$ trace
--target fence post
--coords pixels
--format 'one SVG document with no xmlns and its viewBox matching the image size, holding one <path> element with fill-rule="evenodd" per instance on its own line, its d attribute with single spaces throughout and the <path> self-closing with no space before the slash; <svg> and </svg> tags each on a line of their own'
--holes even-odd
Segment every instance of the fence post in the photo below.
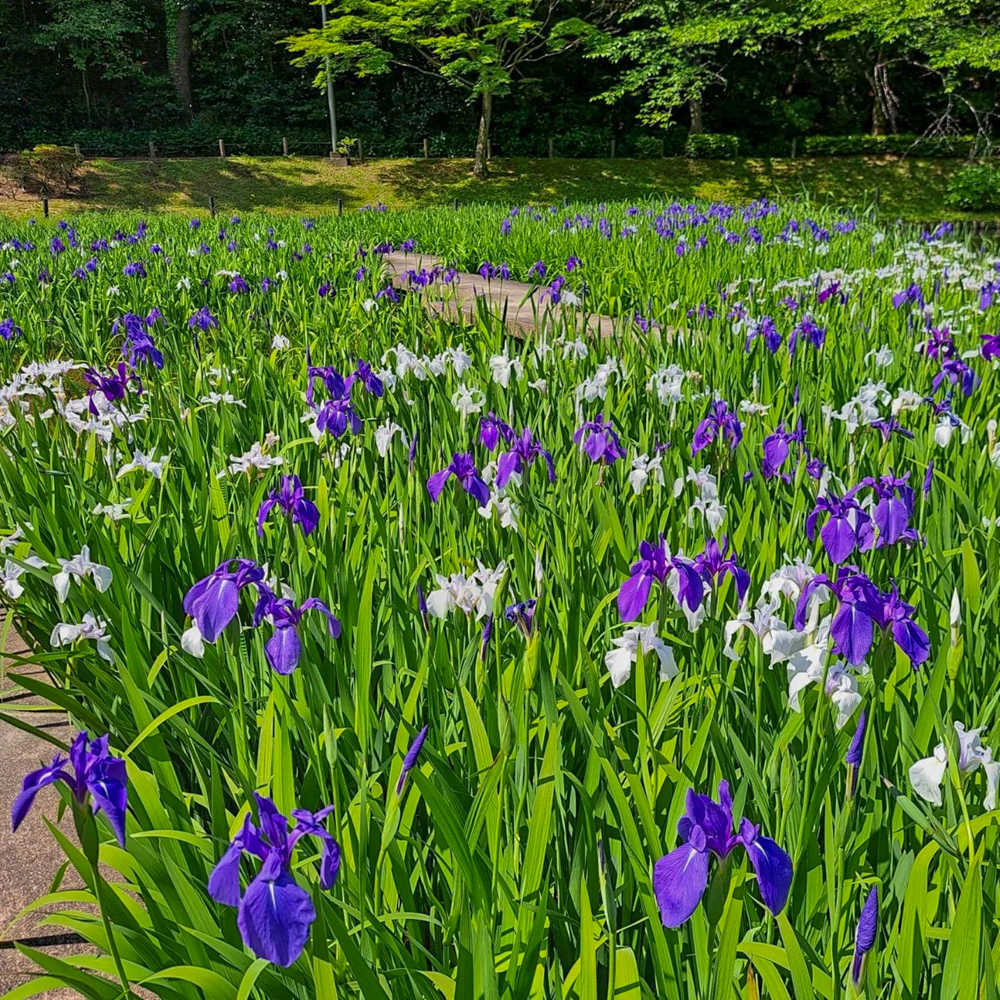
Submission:
<svg viewBox="0 0 1000 1000">
<path fill-rule="evenodd" d="M 665 157 L 665 141 L 662 137 L 659 141 L 659 156 L 661 159 Z"/>
<path fill-rule="evenodd" d="M 616 139 L 612 137 L 611 141 L 610 158 L 614 159 L 616 155 Z"/>
<path fill-rule="evenodd" d="M 487 159 L 488 161 L 492 160 L 492 146 L 491 141 L 489 138 L 487 141 Z"/>
<path fill-rule="evenodd" d="M 226 155 L 225 142 L 221 137 L 218 141 L 219 154 L 220 158 L 226 159 Z"/>
<path fill-rule="evenodd" d="M 43 212 L 43 217 L 48 218 L 49 216 L 49 203 L 48 198 L 44 197 L 41 199 Z"/>
<path fill-rule="evenodd" d="M 423 154 L 425 159 L 429 158 L 429 138 L 425 137 L 423 140 Z"/>
<path fill-rule="evenodd" d="M 554 158 L 554 141 L 552 137 L 548 137 L 548 158 Z"/>
<path fill-rule="evenodd" d="M 358 163 L 364 163 L 363 151 L 363 147 L 361 138 L 359 137 L 357 141 L 358 149 Z"/>
<path fill-rule="evenodd" d="M 337 198 L 337 212 L 338 216 L 342 216 L 343 212 L 343 202 L 342 198 Z"/>
<path fill-rule="evenodd" d="M 791 143 L 791 157 L 796 158 L 797 154 L 798 138 L 793 136 Z"/>
<path fill-rule="evenodd" d="M 458 210 L 458 200 L 457 198 L 453 198 L 453 210 L 456 211 Z"/>
<path fill-rule="evenodd" d="M 74 144 L 74 149 L 75 153 L 77 156 L 81 156 L 81 150 L 79 142 Z"/>
<path fill-rule="evenodd" d="M 214 196 L 210 195 L 208 199 L 209 209 L 211 216 L 214 218 L 216 214 L 215 200 Z"/>
<path fill-rule="evenodd" d="M 149 141 L 148 146 L 149 154 L 149 158 L 151 162 L 155 162 L 156 156 L 156 150 L 154 141 Z"/>
<path fill-rule="evenodd" d="M 289 156 L 288 141 L 287 137 L 282 137 L 282 148 L 283 156 Z"/>
</svg>

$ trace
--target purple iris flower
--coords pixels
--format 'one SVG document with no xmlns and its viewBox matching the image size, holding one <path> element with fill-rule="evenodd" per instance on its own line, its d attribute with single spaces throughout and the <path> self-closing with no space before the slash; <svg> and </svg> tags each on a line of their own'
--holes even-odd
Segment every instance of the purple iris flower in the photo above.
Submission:
<svg viewBox="0 0 1000 1000">
<path fill-rule="evenodd" d="M 136 383 L 138 393 L 142 393 L 143 389 L 141 381 L 137 375 L 129 372 L 125 362 L 120 362 L 117 367 L 117 373 L 113 369 L 109 375 L 102 375 L 97 369 L 89 368 L 84 375 L 85 381 L 89 384 L 88 395 L 90 399 L 89 409 L 92 414 L 98 415 L 99 411 L 94 401 L 94 396 L 99 392 L 111 403 L 126 397 L 128 384 L 132 381 Z"/>
<path fill-rule="evenodd" d="M 547 271 L 547 266 L 543 261 L 539 260 L 532 265 L 528 272 L 529 279 L 535 277 L 542 281 L 545 279 Z"/>
<path fill-rule="evenodd" d="M 890 416 L 889 420 L 880 420 L 872 421 L 870 426 L 881 433 L 883 442 L 888 442 L 894 433 L 906 438 L 911 439 L 915 438 L 913 432 L 901 425 L 895 416 Z"/>
<path fill-rule="evenodd" d="M 512 604 L 505 609 L 505 616 L 508 621 L 518 626 L 526 638 L 530 640 L 533 632 L 533 619 L 538 599 L 532 598 L 528 600 Z"/>
<path fill-rule="evenodd" d="M 348 376 L 344 381 L 345 392 L 349 394 L 352 386 L 356 382 L 362 384 L 369 393 L 379 398 L 383 396 L 384 390 L 382 381 L 376 376 L 368 363 L 359 359 L 357 363 L 355 372 Z"/>
<path fill-rule="evenodd" d="M 298 885 L 292 876 L 292 859 L 295 846 L 303 836 L 315 836 L 321 840 L 320 884 L 325 891 L 331 889 L 337 880 L 341 859 L 340 847 L 322 824 L 334 809 L 331 805 L 314 814 L 304 810 L 293 810 L 296 826 L 289 832 L 289 823 L 270 800 L 255 792 L 260 828 L 253 826 L 249 813 L 245 818 L 243 829 L 234 839 L 209 877 L 208 894 L 220 904 L 238 908 L 237 921 L 244 944 L 257 956 L 282 967 L 291 966 L 301 955 L 316 915 L 310 894 Z M 240 861 L 244 852 L 254 855 L 263 862 L 261 868 L 242 895 L 240 888 Z"/>
<path fill-rule="evenodd" d="M 935 376 L 932 383 L 932 391 L 936 392 L 941 384 L 946 380 L 953 386 L 959 386 L 964 396 L 970 397 L 979 383 L 978 377 L 973 369 L 960 359 L 951 359 L 943 362 L 941 369 Z"/>
<path fill-rule="evenodd" d="M 822 585 L 831 590 L 839 603 L 831 624 L 830 633 L 834 641 L 834 651 L 856 666 L 862 663 L 872 647 L 875 624 L 881 624 L 883 611 L 882 595 L 878 589 L 856 566 L 842 566 L 833 580 L 823 573 L 812 578 L 803 590 L 793 620 L 795 629 L 804 629 L 810 595 Z"/>
<path fill-rule="evenodd" d="M 892 300 L 893 307 L 898 309 L 903 305 L 907 303 L 917 303 L 922 309 L 925 303 L 921 287 L 916 284 L 911 284 L 905 289 L 893 295 Z"/>
<path fill-rule="evenodd" d="M 23 332 L 20 327 L 15 324 L 12 318 L 8 318 L 0 321 L 0 336 L 3 340 L 8 341 L 20 336 Z"/>
<path fill-rule="evenodd" d="M 883 594 L 883 613 L 882 626 L 884 630 L 891 631 L 894 642 L 910 661 L 912 668 L 916 669 L 927 660 L 930 654 L 930 645 L 929 636 L 913 621 L 914 606 L 905 602 L 900 598 L 897 586 L 892 582 L 888 593 Z"/>
<path fill-rule="evenodd" d="M 479 475 L 472 453 L 454 453 L 451 462 L 448 466 L 428 478 L 427 488 L 433 502 L 437 502 L 449 477 L 454 476 L 464 490 L 474 498 L 480 507 L 486 506 L 489 501 L 489 488 Z"/>
<path fill-rule="evenodd" d="M 12 830 L 16 831 L 30 809 L 38 792 L 43 788 L 58 781 L 64 782 L 70 789 L 77 803 L 84 805 L 90 795 L 93 814 L 104 812 L 120 845 L 125 846 L 125 822 L 127 807 L 127 774 L 124 760 L 109 756 L 107 735 L 89 742 L 86 731 L 80 731 L 70 748 L 68 760 L 57 754 L 49 766 L 36 770 L 26 775 L 12 809 Z M 71 764 L 72 772 L 66 766 Z"/>
<path fill-rule="evenodd" d="M 261 504 L 258 514 L 258 535 L 263 536 L 263 527 L 271 511 L 275 506 L 279 506 L 291 521 L 300 525 L 304 536 L 308 536 L 318 526 L 320 514 L 316 505 L 307 499 L 298 476 L 288 475 L 282 478 L 280 489 L 271 491 L 267 498 Z"/>
<path fill-rule="evenodd" d="M 501 438 L 510 445 L 515 439 L 515 433 L 509 425 L 491 411 L 480 419 L 480 441 L 491 452 L 496 449 Z"/>
<path fill-rule="evenodd" d="M 745 342 L 745 351 L 748 353 L 757 337 L 763 339 L 771 354 L 775 354 L 782 344 L 782 336 L 773 320 L 770 316 L 765 316 L 754 325 Z"/>
<path fill-rule="evenodd" d="M 981 336 L 983 343 L 981 349 L 983 359 L 987 361 L 1000 361 L 1000 333 L 996 334 L 985 334 Z"/>
<path fill-rule="evenodd" d="M 704 584 L 696 563 L 681 557 L 670 557 L 665 538 L 661 535 L 659 541 L 653 544 L 643 540 L 639 546 L 639 561 L 632 565 L 629 578 L 621 585 L 617 600 L 620 616 L 624 622 L 634 621 L 640 616 L 648 600 L 654 580 L 666 587 L 670 572 L 678 573 L 677 604 L 686 604 L 691 611 L 697 610 L 704 598 Z"/>
<path fill-rule="evenodd" d="M 396 787 L 396 795 L 399 796 L 402 792 L 407 776 L 416 764 L 430 727 L 426 725 L 418 733 L 405 756 Z"/>
<path fill-rule="evenodd" d="M 684 843 L 659 860 L 654 867 L 653 886 L 664 926 L 678 928 L 692 916 L 707 889 L 710 858 L 713 853 L 724 865 L 734 848 L 743 846 L 755 870 L 763 902 L 773 914 L 779 914 L 786 904 L 793 877 L 793 865 L 789 856 L 773 839 L 760 835 L 759 828 L 744 817 L 740 822 L 738 835 L 733 833 L 732 802 L 727 781 L 722 780 L 718 789 L 719 802 L 688 789 L 685 813 L 678 823 L 678 832 Z"/>
<path fill-rule="evenodd" d="M 705 582 L 718 586 L 726 575 L 730 575 L 735 582 L 739 602 L 742 603 L 750 582 L 749 573 L 738 564 L 735 552 L 731 553 L 728 539 L 724 535 L 721 546 L 714 538 L 708 540 L 704 552 L 697 556 L 694 561 L 695 568 Z"/>
<path fill-rule="evenodd" d="M 877 547 L 894 544 L 907 534 L 909 519 L 912 515 L 915 497 L 913 488 L 908 485 L 909 473 L 902 477 L 896 477 L 890 474 L 877 478 L 866 478 L 862 485 L 868 485 L 874 490 L 878 499 L 872 515 L 872 520 L 879 531 Z"/>
<path fill-rule="evenodd" d="M 817 520 L 822 513 L 827 513 L 829 518 L 820 530 L 820 538 L 829 557 L 836 565 L 844 562 L 858 546 L 863 553 L 874 545 L 874 536 L 871 525 L 871 519 L 854 497 L 856 487 L 842 497 L 831 494 L 818 497 L 814 507 L 806 521 L 806 532 L 810 541 L 814 540 Z"/>
<path fill-rule="evenodd" d="M 862 983 L 866 955 L 873 949 L 877 935 L 879 910 L 878 891 L 878 885 L 873 885 L 863 906 L 858 923 L 851 972 L 852 984 L 859 991 Z"/>
<path fill-rule="evenodd" d="M 233 276 L 228 285 L 228 288 L 231 294 L 243 294 L 248 292 L 249 288 L 246 282 L 239 274 Z"/>
<path fill-rule="evenodd" d="M 307 610 L 317 610 L 326 616 L 330 636 L 335 639 L 341 635 L 341 623 L 323 602 L 316 598 L 308 598 L 298 607 L 289 598 L 279 598 L 265 586 L 259 585 L 259 598 L 253 614 L 253 626 L 258 627 L 268 616 L 275 631 L 265 644 L 265 654 L 271 668 L 280 675 L 289 675 L 297 668 L 301 655 L 301 642 L 296 628 Z"/>
<path fill-rule="evenodd" d="M 796 348 L 800 339 L 807 341 L 813 345 L 818 351 L 824 345 L 826 334 L 826 329 L 818 325 L 810 316 L 806 315 L 793 329 L 789 339 L 788 349 L 790 356 L 794 356 Z"/>
<path fill-rule="evenodd" d="M 141 261 L 127 262 L 123 269 L 123 276 L 128 277 L 133 277 L 144 278 L 148 275 Z"/>
<path fill-rule="evenodd" d="M 762 446 L 763 456 L 761 470 L 764 479 L 770 479 L 780 474 L 783 466 L 790 454 L 790 443 L 803 443 L 806 434 L 801 420 L 798 429 L 794 432 L 786 432 L 783 424 L 779 424 L 778 428 L 764 439 Z"/>
<path fill-rule="evenodd" d="M 264 575 L 263 569 L 250 560 L 238 559 L 224 561 L 208 576 L 194 584 L 185 595 L 183 603 L 184 611 L 195 620 L 198 629 L 205 641 L 214 642 L 238 613 L 239 593 L 243 588 L 252 584 L 260 585 Z M 230 568 L 234 561 L 236 565 L 235 571 Z"/>
<path fill-rule="evenodd" d="M 561 290 L 566 282 L 566 278 L 561 275 L 557 275 L 550 284 L 548 288 L 541 293 L 541 297 L 548 297 L 553 305 L 558 304 L 562 297 Z"/>
<path fill-rule="evenodd" d="M 922 491 L 925 499 L 930 496 L 933 479 L 933 458 L 928 464 L 923 483 Z"/>
<path fill-rule="evenodd" d="M 496 482 L 497 488 L 503 488 L 514 473 L 523 474 L 540 456 L 544 459 L 548 468 L 549 479 L 552 484 L 556 481 L 556 477 L 552 455 L 533 440 L 530 429 L 524 428 L 520 437 L 515 440 L 511 449 L 499 456 Z"/>
<path fill-rule="evenodd" d="M 307 369 L 308 385 L 307 383 L 306 401 L 308 405 L 313 406 L 314 388 L 315 384 L 318 380 L 323 383 L 331 399 L 341 399 L 347 393 L 347 382 L 337 369 L 331 366 L 313 366 L 309 365 Z"/>
<path fill-rule="evenodd" d="M 918 352 L 939 361 L 945 361 L 955 356 L 956 348 L 949 327 L 933 328 L 929 331 L 928 340 L 917 348 Z"/>
<path fill-rule="evenodd" d="M 357 415 L 349 398 L 327 400 L 319 410 L 316 420 L 316 427 L 320 432 L 327 431 L 335 438 L 339 438 L 350 428 L 351 432 L 356 435 L 362 432 L 362 424 L 360 419 Z"/>
<path fill-rule="evenodd" d="M 217 319 L 211 312 L 208 306 L 201 306 L 188 320 L 189 327 L 193 328 L 197 327 L 203 331 L 206 331 L 211 328 L 217 328 L 219 324 Z"/>
<path fill-rule="evenodd" d="M 893 640 L 908 658 L 915 669 L 927 659 L 930 653 L 930 640 L 912 618 L 914 607 L 902 601 L 894 583 L 889 592 L 884 594 L 855 566 L 841 566 L 833 579 L 824 574 L 818 574 L 804 588 L 793 620 L 796 630 L 804 629 L 810 596 L 821 586 L 829 589 L 839 602 L 831 623 L 830 634 L 834 641 L 834 651 L 856 667 L 861 664 L 872 648 L 875 628 L 892 633 Z"/>
<path fill-rule="evenodd" d="M 128 333 L 122 347 L 122 353 L 131 368 L 135 368 L 138 363 L 150 363 L 158 369 L 162 369 L 164 365 L 164 358 L 151 337 L 145 331 Z"/>
<path fill-rule="evenodd" d="M 583 423 L 574 434 L 574 444 L 582 444 L 582 449 L 594 463 L 602 463 L 609 465 L 626 456 L 626 451 L 622 446 L 610 420 L 605 421 L 602 414 L 598 414 L 596 420 Z"/>
<path fill-rule="evenodd" d="M 725 400 L 717 399 L 712 402 L 706 415 L 697 427 L 692 441 L 691 452 L 695 455 L 713 442 L 717 438 L 728 438 L 731 449 L 735 449 L 742 439 L 743 433 L 742 427 L 735 413 L 730 410 Z"/>
</svg>

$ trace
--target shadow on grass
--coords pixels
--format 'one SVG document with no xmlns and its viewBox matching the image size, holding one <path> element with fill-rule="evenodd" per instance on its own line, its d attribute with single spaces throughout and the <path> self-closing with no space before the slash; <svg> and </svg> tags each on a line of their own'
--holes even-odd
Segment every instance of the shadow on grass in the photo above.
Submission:
<svg viewBox="0 0 1000 1000">
<path fill-rule="evenodd" d="M 948 180 L 963 161 L 840 157 L 782 160 L 699 161 L 676 158 L 657 160 L 506 159 L 493 161 L 488 180 L 472 178 L 470 159 L 374 161 L 344 169 L 317 157 L 240 158 L 156 161 L 97 160 L 88 162 L 82 192 L 77 196 L 52 202 L 53 213 L 89 210 L 204 211 L 211 196 L 221 212 L 261 210 L 285 213 L 330 213 L 341 201 L 346 212 L 380 201 L 395 209 L 477 202 L 507 204 L 593 203 L 616 200 L 664 199 L 745 202 L 762 197 L 848 205 L 862 210 L 879 201 L 883 218 L 931 219 L 964 217 L 943 207 Z M 37 202 L 14 202 L 12 214 L 19 215 L 37 211 Z"/>
</svg>

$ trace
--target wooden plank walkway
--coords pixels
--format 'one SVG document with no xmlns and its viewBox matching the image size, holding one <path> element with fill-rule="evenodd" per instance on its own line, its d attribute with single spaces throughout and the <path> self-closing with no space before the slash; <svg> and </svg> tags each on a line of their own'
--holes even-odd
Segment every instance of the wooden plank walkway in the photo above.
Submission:
<svg viewBox="0 0 1000 1000">
<path fill-rule="evenodd" d="M 509 332 L 517 336 L 533 335 L 551 328 L 561 329 L 564 322 L 579 334 L 608 338 L 627 328 L 627 321 L 615 320 L 608 316 L 589 313 L 580 307 L 561 302 L 554 305 L 541 295 L 548 287 L 509 280 L 485 279 L 479 274 L 459 272 L 458 281 L 447 285 L 438 280 L 424 288 L 411 283 L 408 272 L 444 268 L 445 264 L 434 256 L 417 252 L 412 253 L 395 252 L 381 255 L 386 274 L 396 288 L 423 296 L 427 309 L 435 315 L 455 320 L 475 321 L 484 305 L 488 312 L 503 320 Z"/>
</svg>

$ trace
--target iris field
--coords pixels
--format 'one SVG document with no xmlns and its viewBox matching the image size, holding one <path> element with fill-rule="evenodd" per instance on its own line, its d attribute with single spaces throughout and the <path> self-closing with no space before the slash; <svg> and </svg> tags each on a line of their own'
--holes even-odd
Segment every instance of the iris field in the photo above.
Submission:
<svg viewBox="0 0 1000 1000">
<path fill-rule="evenodd" d="M 0 624 L 32 647 L 8 667 L 15 683 L 66 710 L 82 734 L 70 748 L 5 706 L 1 722 L 36 732 L 40 762 L 9 809 L 16 827 L 29 809 L 63 803 L 76 825 L 50 828 L 82 882 L 38 887 L 46 923 L 85 939 L 75 958 L 33 952 L 40 978 L 7 994 L 22 999 L 62 983 L 98 1000 L 144 991 L 167 1000 L 647 998 L 996 998 L 1000 959 L 997 877 L 1000 654 L 1000 265 L 994 252 L 955 241 L 946 225 L 928 233 L 802 204 L 688 205 L 653 203 L 359 213 L 322 219 L 99 216 L 0 225 Z M 518 340 L 484 306 L 473 323 L 431 317 L 423 299 L 451 297 L 463 269 L 542 286 L 538 333 Z M 443 267 L 413 272 L 399 293 L 388 284 L 380 256 L 392 245 L 436 255 Z M 586 312 L 615 317 L 614 338 L 580 335 Z M 43 665 L 51 687 L 17 668 Z"/>
</svg>

